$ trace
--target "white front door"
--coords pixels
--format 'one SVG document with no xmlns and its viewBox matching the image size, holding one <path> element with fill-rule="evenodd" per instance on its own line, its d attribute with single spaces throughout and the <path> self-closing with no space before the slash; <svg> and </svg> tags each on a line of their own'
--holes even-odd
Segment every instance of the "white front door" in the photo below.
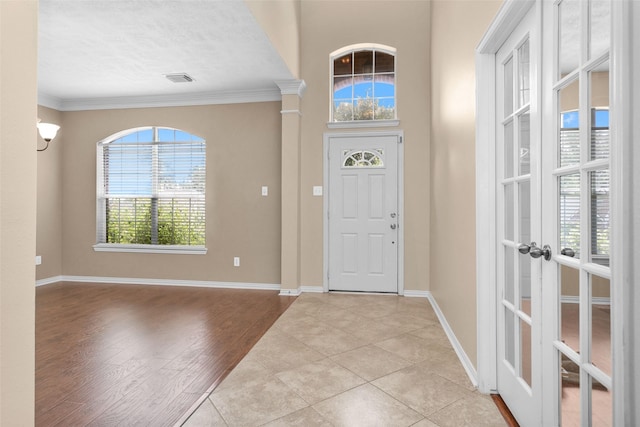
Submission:
<svg viewBox="0 0 640 427">
<path fill-rule="evenodd" d="M 354 135 L 352 136 L 329 136 L 328 141 L 328 241 L 328 290 L 398 293 L 399 218 L 398 199 L 398 153 L 399 135 Z"/>
<path fill-rule="evenodd" d="M 497 312 L 498 327 L 497 335 L 498 357 L 497 374 L 498 390 L 521 425 L 540 425 L 541 389 L 540 363 L 533 363 L 540 358 L 540 347 L 532 344 L 540 341 L 541 329 L 539 312 L 540 302 L 540 288 L 531 284 L 539 283 L 541 264 L 527 254 L 535 245 L 531 236 L 540 236 L 539 172 L 539 150 L 536 124 L 540 122 L 538 112 L 536 70 L 538 65 L 535 54 L 538 48 L 535 23 L 536 9 L 532 6 L 528 13 L 496 54 L 497 93 L 496 124 L 497 145 L 496 149 L 497 238 Z"/>
</svg>

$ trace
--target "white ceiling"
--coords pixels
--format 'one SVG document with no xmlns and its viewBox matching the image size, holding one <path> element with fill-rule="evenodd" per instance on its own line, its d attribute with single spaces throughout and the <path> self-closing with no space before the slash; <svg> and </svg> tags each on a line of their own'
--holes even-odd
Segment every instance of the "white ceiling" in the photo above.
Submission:
<svg viewBox="0 0 640 427">
<path fill-rule="evenodd" d="M 188 105 L 223 102 L 278 99 L 280 92 L 274 81 L 293 79 L 292 75 L 247 7 L 243 0 L 39 0 L 38 88 L 40 104 L 62 110 L 161 105 Z M 195 81 L 191 83 L 172 83 L 163 76 L 171 73 L 188 73 Z"/>
</svg>

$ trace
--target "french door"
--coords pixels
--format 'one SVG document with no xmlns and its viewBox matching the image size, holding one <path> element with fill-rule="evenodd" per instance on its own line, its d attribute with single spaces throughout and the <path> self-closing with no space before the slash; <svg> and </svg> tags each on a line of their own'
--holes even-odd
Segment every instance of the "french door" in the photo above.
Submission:
<svg viewBox="0 0 640 427">
<path fill-rule="evenodd" d="M 610 0 L 550 0 L 531 3 L 531 7 L 495 55 L 496 90 L 495 151 L 497 310 L 497 388 L 522 426 L 570 426 L 613 425 L 611 320 L 615 306 L 611 304 L 610 239 L 610 148 L 609 133 L 610 77 Z"/>
</svg>

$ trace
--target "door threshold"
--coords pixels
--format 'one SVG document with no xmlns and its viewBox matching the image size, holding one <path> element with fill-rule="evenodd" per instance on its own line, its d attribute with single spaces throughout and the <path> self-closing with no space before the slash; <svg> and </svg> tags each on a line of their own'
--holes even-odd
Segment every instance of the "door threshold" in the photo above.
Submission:
<svg viewBox="0 0 640 427">
<path fill-rule="evenodd" d="M 394 292 L 380 292 L 358 291 L 351 291 L 333 290 L 329 290 L 328 293 L 344 294 L 361 295 L 371 295 L 392 296 L 398 296 L 398 292 L 392 293 Z"/>
</svg>

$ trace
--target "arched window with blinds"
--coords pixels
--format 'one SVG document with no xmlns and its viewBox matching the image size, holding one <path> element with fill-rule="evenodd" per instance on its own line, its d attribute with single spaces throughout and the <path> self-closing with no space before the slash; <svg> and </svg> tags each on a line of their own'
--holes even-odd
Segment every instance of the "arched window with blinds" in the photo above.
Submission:
<svg viewBox="0 0 640 427">
<path fill-rule="evenodd" d="M 97 250 L 113 247 L 133 250 L 153 247 L 178 249 L 183 248 L 205 248 L 205 210 L 206 144 L 204 139 L 181 130 L 165 127 L 143 127 L 120 132 L 97 144 Z"/>
</svg>

